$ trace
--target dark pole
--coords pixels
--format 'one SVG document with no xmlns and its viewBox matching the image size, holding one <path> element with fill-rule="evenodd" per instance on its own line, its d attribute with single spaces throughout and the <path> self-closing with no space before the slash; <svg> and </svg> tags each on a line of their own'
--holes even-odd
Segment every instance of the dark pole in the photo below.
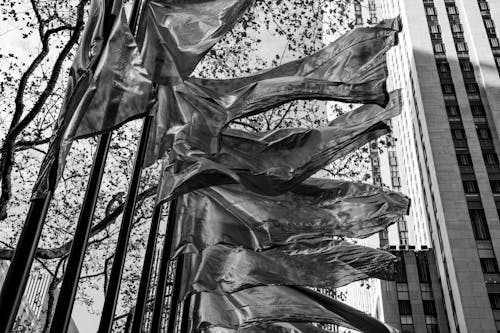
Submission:
<svg viewBox="0 0 500 333">
<path fill-rule="evenodd" d="M 113 319 L 119 294 L 120 286 L 127 249 L 134 215 L 137 196 L 140 182 L 142 167 L 146 152 L 150 129 L 152 124 L 153 116 L 149 114 L 144 120 L 139 146 L 137 150 L 135 163 L 125 205 L 113 262 L 103 308 L 98 333 L 108 333 L 112 331 Z"/>
<path fill-rule="evenodd" d="M 67 264 L 50 329 L 50 333 L 58 333 L 67 331 L 71 320 L 71 316 L 77 290 L 79 278 L 84 259 L 91 228 L 97 200 L 111 140 L 112 133 L 108 132 L 101 135 L 93 162 L 84 200 L 80 213 Z M 132 30 L 135 26 L 138 14 L 138 7 L 140 0 L 135 0 L 129 25 Z M 114 21 L 114 17 L 108 16 L 105 35 L 109 35 L 112 25 Z M 105 7 L 112 9 L 113 5 L 117 5 L 121 6 L 121 1 L 113 1 L 113 4 L 108 2 Z"/>
<path fill-rule="evenodd" d="M 106 158 L 108 152 L 111 139 L 111 132 L 101 135 L 99 141 L 98 148 L 95 154 L 91 172 L 87 187 L 85 196 L 73 240 L 64 276 L 57 301 L 51 326 L 50 333 L 55 333 L 66 332 L 69 326 L 80 274 L 83 263 L 88 240 L 90 233 L 96 203 L 104 170 Z"/>
<path fill-rule="evenodd" d="M 148 240 L 147 245 L 141 277 L 133 319 L 131 333 L 140 333 L 143 325 L 144 319 L 143 317 L 148 294 L 153 264 L 153 259 L 157 241 L 159 223 L 162 209 L 162 204 L 156 206 L 153 215 Z"/>
<path fill-rule="evenodd" d="M 43 198 L 32 200 L 29 211 L 25 222 L 5 279 L 2 288 L 0 296 L 0 333 L 11 333 L 23 295 L 29 275 L 32 263 L 34 259 L 43 227 L 43 223 L 52 197 L 52 191 L 48 191 Z"/>
<path fill-rule="evenodd" d="M 180 333 L 185 333 L 189 332 L 190 319 L 191 297 L 192 296 L 188 295 L 185 300 L 183 306 L 181 318 Z"/>
<path fill-rule="evenodd" d="M 174 281 L 172 289 L 168 319 L 168 323 L 166 333 L 174 333 L 176 328 L 177 316 L 178 309 L 180 302 L 180 293 L 182 282 L 182 274 L 184 261 L 183 259 L 183 255 L 179 255 L 177 259 L 175 270 L 175 274 Z"/>
<path fill-rule="evenodd" d="M 162 317 L 166 286 L 167 282 L 167 277 L 169 273 L 170 250 L 175 230 L 176 211 L 177 199 L 173 199 L 169 205 L 169 211 L 165 239 L 162 252 L 157 283 L 157 287 L 155 295 L 154 307 L 151 328 L 151 332 L 160 332 L 162 328 Z"/>
</svg>

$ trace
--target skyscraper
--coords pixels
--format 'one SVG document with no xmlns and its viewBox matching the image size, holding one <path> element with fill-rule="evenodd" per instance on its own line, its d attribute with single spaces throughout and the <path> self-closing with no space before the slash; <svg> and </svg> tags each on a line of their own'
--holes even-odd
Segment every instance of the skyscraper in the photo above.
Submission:
<svg viewBox="0 0 500 333">
<path fill-rule="evenodd" d="M 451 332 L 492 333 L 500 331 L 500 278 L 497 259 L 500 255 L 500 168 L 498 154 L 500 150 L 500 77 L 500 44 L 494 24 L 500 24 L 500 2 L 491 0 L 375 0 L 379 19 L 401 15 L 404 28 L 400 38 L 400 45 L 390 52 L 388 59 L 391 77 L 390 88 L 403 88 L 404 106 L 402 115 L 394 119 L 395 154 L 398 163 L 402 192 L 412 197 L 412 207 L 408 222 L 408 244 L 419 246 L 431 245 L 434 250 Z"/>
</svg>

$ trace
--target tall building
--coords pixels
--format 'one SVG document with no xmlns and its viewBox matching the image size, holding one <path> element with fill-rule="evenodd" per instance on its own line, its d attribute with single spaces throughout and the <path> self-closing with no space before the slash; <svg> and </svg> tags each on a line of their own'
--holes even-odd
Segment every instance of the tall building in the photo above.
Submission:
<svg viewBox="0 0 500 333">
<path fill-rule="evenodd" d="M 442 288 L 444 302 L 451 332 L 488 333 L 500 332 L 500 277 L 497 259 L 500 255 L 500 168 L 498 154 L 500 150 L 500 134 L 497 129 L 500 125 L 500 45 L 495 27 L 500 21 L 500 0 L 375 0 L 379 19 L 401 15 L 403 27 L 399 45 L 389 52 L 390 89 L 402 88 L 404 104 L 402 115 L 392 121 L 396 140 L 395 151 L 399 169 L 402 191 L 412 198 L 412 208 L 407 222 L 408 243 L 418 247 L 432 245 Z M 392 243 L 389 231 L 388 244 Z"/>
</svg>

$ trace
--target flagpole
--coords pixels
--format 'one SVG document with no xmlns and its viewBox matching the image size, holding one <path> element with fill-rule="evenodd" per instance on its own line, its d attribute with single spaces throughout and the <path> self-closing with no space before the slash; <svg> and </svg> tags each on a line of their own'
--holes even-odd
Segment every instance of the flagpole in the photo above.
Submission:
<svg viewBox="0 0 500 333">
<path fill-rule="evenodd" d="M 105 298 L 98 333 L 108 333 L 112 331 L 113 319 L 118 299 L 121 281 L 132 225 L 142 170 L 142 167 L 145 157 L 149 134 L 153 121 L 153 115 L 147 115 L 144 120 L 141 136 L 138 148 L 136 152 L 136 158 L 128 191 L 120 229 L 111 271 Z"/>
<path fill-rule="evenodd" d="M 165 331 L 168 333 L 174 333 L 175 331 L 177 319 L 177 314 L 179 306 L 180 300 L 180 293 L 182 282 L 182 274 L 184 262 L 183 255 L 179 255 L 175 267 L 175 273 L 174 282 L 172 288 L 168 318 L 167 330 Z"/>
<path fill-rule="evenodd" d="M 181 317 L 181 320 L 180 333 L 187 333 L 189 330 L 191 307 L 191 300 L 192 296 L 188 295 L 185 300 L 183 306 Z"/>
<path fill-rule="evenodd" d="M 150 229 L 144 261 L 139 288 L 138 291 L 136 303 L 133 319 L 131 333 L 141 333 L 142 327 L 144 320 L 144 312 L 148 294 L 153 264 L 154 252 L 156 248 L 160 217 L 161 217 L 162 205 L 160 204 L 155 207 L 151 223 Z"/>
<path fill-rule="evenodd" d="M 109 149 L 112 132 L 102 134 L 99 140 L 98 148 L 95 155 L 90 177 L 87 185 L 87 189 L 72 243 L 65 272 L 61 286 L 60 291 L 51 324 L 50 333 L 55 333 L 66 332 L 70 324 L 72 311 L 78 286 L 78 282 L 80 275 L 84 259 L 96 204 L 105 165 L 106 157 Z"/>
<path fill-rule="evenodd" d="M 177 199 L 172 199 L 169 204 L 169 209 L 165 239 L 162 252 L 157 283 L 151 328 L 151 332 L 160 332 L 162 328 L 162 318 L 165 295 L 165 291 L 167 282 L 167 278 L 169 274 L 169 266 L 171 245 L 172 243 L 175 230 L 176 215 Z"/>
<path fill-rule="evenodd" d="M 0 333 L 10 333 L 12 330 L 28 279 L 32 263 L 34 259 L 41 234 L 44 220 L 48 210 L 53 193 L 49 190 L 43 198 L 33 200 L 32 202 L 18 242 L 6 276 L 3 284 L 0 296 Z"/>
</svg>

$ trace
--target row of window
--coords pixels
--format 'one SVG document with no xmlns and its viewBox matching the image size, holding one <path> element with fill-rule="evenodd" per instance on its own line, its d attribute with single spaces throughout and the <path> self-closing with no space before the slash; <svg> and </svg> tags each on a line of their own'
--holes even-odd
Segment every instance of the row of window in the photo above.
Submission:
<svg viewBox="0 0 500 333">
<path fill-rule="evenodd" d="M 495 24 L 492 18 L 487 0 L 478 0 L 478 4 L 480 9 L 483 20 L 484 25 L 487 33 L 495 60 L 498 71 L 500 75 L 500 57 L 496 56 L 500 47 L 500 43 L 497 37 L 495 26 Z"/>
</svg>

